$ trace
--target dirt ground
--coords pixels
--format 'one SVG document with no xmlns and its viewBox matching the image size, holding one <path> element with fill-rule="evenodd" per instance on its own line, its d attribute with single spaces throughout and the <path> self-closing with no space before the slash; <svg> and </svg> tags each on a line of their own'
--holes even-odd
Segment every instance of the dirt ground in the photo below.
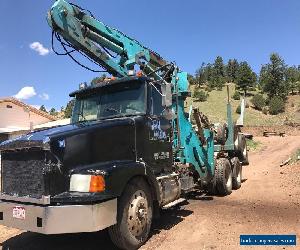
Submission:
<svg viewBox="0 0 300 250">
<path fill-rule="evenodd" d="M 258 137 L 254 139 L 261 142 L 263 146 L 258 152 L 250 152 L 250 160 L 251 164 L 243 168 L 243 183 L 241 189 L 235 191 L 228 197 L 211 197 L 198 192 L 179 208 L 164 210 L 160 219 L 155 222 L 152 229 L 152 234 L 149 240 L 142 248 L 146 250 L 151 249 L 240 249 L 245 249 L 239 245 L 239 234 L 296 234 L 299 242 L 300 232 L 300 163 L 280 167 L 280 163 L 288 158 L 300 145 L 300 136 L 272 137 L 266 138 Z M 16 250 L 14 249 L 35 250 L 41 249 L 50 250 L 56 249 L 63 250 L 70 249 L 74 250 L 115 249 L 110 240 L 106 231 L 89 234 L 75 234 L 69 235 L 47 236 L 10 229 L 0 226 L 0 243 L 3 249 Z M 288 249 L 288 247 L 274 247 L 274 249 Z M 259 247 L 259 249 L 272 249 L 269 247 Z"/>
</svg>

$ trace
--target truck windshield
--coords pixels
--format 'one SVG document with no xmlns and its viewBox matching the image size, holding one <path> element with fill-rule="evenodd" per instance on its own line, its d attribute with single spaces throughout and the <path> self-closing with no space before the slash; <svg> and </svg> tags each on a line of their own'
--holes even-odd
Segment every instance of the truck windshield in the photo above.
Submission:
<svg viewBox="0 0 300 250">
<path fill-rule="evenodd" d="M 117 117 L 127 116 L 140 114 L 144 114 L 146 111 L 145 88 L 145 84 L 138 83 L 132 82 L 134 83 L 126 83 L 126 86 L 119 84 L 117 84 L 121 86 L 114 86 L 114 85 L 101 88 L 100 91 L 94 94 L 86 96 L 76 98 L 72 116 L 72 123 L 110 118 Z"/>
</svg>

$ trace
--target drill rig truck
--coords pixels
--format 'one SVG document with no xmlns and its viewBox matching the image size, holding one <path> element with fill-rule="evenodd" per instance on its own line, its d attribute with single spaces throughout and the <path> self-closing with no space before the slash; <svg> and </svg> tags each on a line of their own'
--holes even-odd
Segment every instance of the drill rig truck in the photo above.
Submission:
<svg viewBox="0 0 300 250">
<path fill-rule="evenodd" d="M 18 138 L 6 141 L 0 145 L 1 160 L 0 224 L 29 231 L 45 234 L 60 234 L 98 231 L 107 228 L 112 241 L 121 249 L 137 249 L 147 240 L 153 219 L 159 216 L 160 209 L 174 206 L 183 200 L 185 195 L 198 189 L 224 196 L 241 187 L 242 177 L 242 165 L 248 165 L 248 157 L 245 137 L 241 131 L 242 123 L 235 124 L 232 119 L 230 100 L 228 93 L 227 112 L 227 122 L 222 125 L 211 124 L 206 117 L 197 109 L 186 107 L 186 98 L 190 95 L 187 73 L 183 71 L 173 62 L 168 62 L 158 54 L 127 35 L 98 21 L 91 13 L 64 0 L 57 0 L 47 14 L 47 20 L 52 30 L 52 43 L 55 38 L 61 43 L 64 53 L 55 52 L 69 56 L 82 66 L 71 54 L 77 51 L 107 71 L 112 77 L 93 85 L 81 84 L 79 89 L 69 94 L 75 101 L 70 124 L 31 132 Z"/>
</svg>

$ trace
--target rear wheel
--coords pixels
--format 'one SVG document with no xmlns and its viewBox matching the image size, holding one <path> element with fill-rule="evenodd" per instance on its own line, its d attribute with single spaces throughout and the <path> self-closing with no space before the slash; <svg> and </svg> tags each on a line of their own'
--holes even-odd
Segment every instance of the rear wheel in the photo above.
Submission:
<svg viewBox="0 0 300 250">
<path fill-rule="evenodd" d="M 216 180 L 215 175 L 212 180 L 207 184 L 207 191 L 209 195 L 216 195 L 217 193 L 216 184 Z"/>
<path fill-rule="evenodd" d="M 249 165 L 248 154 L 246 139 L 244 135 L 240 133 L 239 135 L 238 133 L 238 144 L 237 149 L 239 153 L 239 158 L 243 165 Z"/>
<path fill-rule="evenodd" d="M 145 181 L 141 178 L 136 178 L 128 184 L 121 197 L 119 198 L 118 203 L 117 224 L 116 224 L 109 228 L 109 232 L 111 239 L 119 248 L 124 249 L 137 249 L 146 242 L 148 238 L 151 226 L 152 221 L 153 209 L 153 204 L 151 194 L 149 187 Z"/>
<path fill-rule="evenodd" d="M 226 158 L 220 158 L 216 160 L 216 186 L 217 190 L 220 195 L 227 195 L 231 194 L 232 190 L 232 172 L 230 163 L 228 159 Z"/>
<path fill-rule="evenodd" d="M 232 188 L 235 189 L 239 189 L 241 187 L 242 179 L 242 166 L 238 157 L 235 157 L 231 159 L 232 171 L 233 175 L 232 176 Z"/>
</svg>

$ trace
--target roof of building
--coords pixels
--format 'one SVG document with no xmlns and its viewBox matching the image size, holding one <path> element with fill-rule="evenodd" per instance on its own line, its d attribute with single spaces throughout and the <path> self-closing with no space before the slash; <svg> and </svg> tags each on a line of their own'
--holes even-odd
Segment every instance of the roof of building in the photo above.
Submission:
<svg viewBox="0 0 300 250">
<path fill-rule="evenodd" d="M 66 119 L 58 120 L 49 122 L 42 124 L 36 125 L 35 124 L 34 129 L 47 128 L 58 126 L 70 124 L 70 118 L 68 118 Z"/>
<path fill-rule="evenodd" d="M 25 131 L 25 132 L 29 131 L 29 128 L 27 127 L 9 127 L 1 128 L 0 126 L 0 134 L 4 133 L 8 133 L 8 134 L 21 131 Z"/>
<path fill-rule="evenodd" d="M 52 121 L 56 121 L 57 119 L 53 116 L 47 113 L 37 109 L 32 106 L 29 105 L 22 102 L 15 98 L 11 97 L 6 97 L 4 98 L 0 98 L 0 103 L 5 102 L 10 102 L 14 104 L 27 109 L 32 112 L 36 114 L 44 117 Z"/>
</svg>

